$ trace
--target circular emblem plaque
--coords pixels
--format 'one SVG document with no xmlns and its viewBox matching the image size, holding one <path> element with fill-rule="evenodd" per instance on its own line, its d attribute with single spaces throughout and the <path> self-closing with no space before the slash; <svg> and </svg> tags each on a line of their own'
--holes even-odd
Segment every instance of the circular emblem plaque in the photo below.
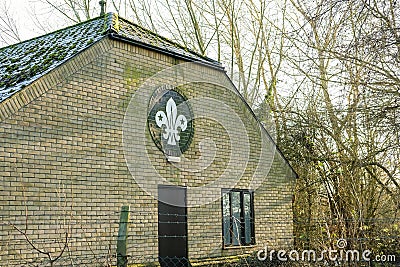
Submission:
<svg viewBox="0 0 400 267">
<path fill-rule="evenodd" d="M 166 85 L 157 88 L 154 92 L 150 99 L 148 117 L 148 127 L 152 138 L 157 147 L 169 158 L 178 158 L 187 150 L 191 143 L 194 131 L 193 126 L 193 116 L 192 111 L 186 100 L 188 100 L 176 91 L 174 87 Z"/>
</svg>

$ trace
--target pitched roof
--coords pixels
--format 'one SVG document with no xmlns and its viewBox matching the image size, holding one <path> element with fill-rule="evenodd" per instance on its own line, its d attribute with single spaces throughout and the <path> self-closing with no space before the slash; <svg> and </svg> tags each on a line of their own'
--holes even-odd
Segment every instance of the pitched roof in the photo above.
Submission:
<svg viewBox="0 0 400 267">
<path fill-rule="evenodd" d="M 107 36 L 111 38 L 123 40 L 161 52 L 192 61 L 198 61 L 218 68 L 222 68 L 220 63 L 191 51 L 184 47 L 125 19 L 119 18 L 117 14 L 109 13 L 104 16 L 98 17 L 63 29 L 29 40 L 0 49 L 0 103 L 21 89 L 95 43 L 101 39 Z"/>
</svg>

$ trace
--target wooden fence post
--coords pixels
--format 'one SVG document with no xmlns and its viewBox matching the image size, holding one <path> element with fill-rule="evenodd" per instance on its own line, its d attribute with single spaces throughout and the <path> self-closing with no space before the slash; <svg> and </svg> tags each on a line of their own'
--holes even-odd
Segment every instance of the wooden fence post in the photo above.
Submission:
<svg viewBox="0 0 400 267">
<path fill-rule="evenodd" d="M 127 263 L 128 263 L 126 252 L 127 252 L 127 240 L 128 224 L 129 220 L 130 206 L 122 206 L 120 217 L 119 229 L 118 233 L 117 246 L 117 266 L 120 267 L 127 267 Z"/>
</svg>

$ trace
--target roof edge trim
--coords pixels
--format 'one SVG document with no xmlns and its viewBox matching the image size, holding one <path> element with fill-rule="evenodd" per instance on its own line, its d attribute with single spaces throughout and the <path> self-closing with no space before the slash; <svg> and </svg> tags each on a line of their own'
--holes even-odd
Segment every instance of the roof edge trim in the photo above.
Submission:
<svg viewBox="0 0 400 267">
<path fill-rule="evenodd" d="M 22 108 L 42 95 L 48 91 L 48 90 L 53 89 L 57 82 L 55 84 L 56 79 L 49 79 L 48 76 L 58 72 L 58 75 L 65 77 L 65 75 L 63 71 L 57 72 L 62 68 L 65 67 L 67 71 L 74 71 L 78 70 L 88 63 L 85 61 L 81 61 L 77 64 L 73 64 L 69 66 L 64 66 L 67 64 L 88 51 L 88 50 L 97 46 L 104 40 L 106 40 L 107 35 L 103 35 L 100 39 L 92 43 L 91 44 L 72 56 L 67 58 L 55 66 L 51 69 L 44 71 L 40 76 L 26 84 L 25 86 L 8 97 L 0 101 L 0 122 L 2 122 L 14 114 Z M 104 51 L 108 50 L 99 45 L 99 50 Z"/>
</svg>

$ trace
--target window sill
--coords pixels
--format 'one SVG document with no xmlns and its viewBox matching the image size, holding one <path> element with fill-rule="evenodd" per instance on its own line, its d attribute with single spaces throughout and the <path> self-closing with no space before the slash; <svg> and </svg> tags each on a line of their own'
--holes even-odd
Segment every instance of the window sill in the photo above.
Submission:
<svg viewBox="0 0 400 267">
<path fill-rule="evenodd" d="M 225 250 L 229 250 L 242 249 L 252 248 L 256 247 L 256 244 L 251 244 L 253 245 L 249 245 L 235 246 L 225 246 L 221 249 Z"/>
</svg>

